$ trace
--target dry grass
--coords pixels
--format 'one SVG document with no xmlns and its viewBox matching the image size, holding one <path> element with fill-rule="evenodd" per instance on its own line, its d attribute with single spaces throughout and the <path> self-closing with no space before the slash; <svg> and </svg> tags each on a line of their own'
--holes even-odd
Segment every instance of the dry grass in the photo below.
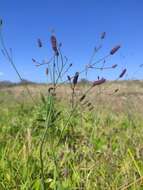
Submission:
<svg viewBox="0 0 143 190">
<path fill-rule="evenodd" d="M 137 112 L 142 113 L 143 113 L 143 109 L 140 105 L 143 100 L 143 81 L 123 81 L 119 82 L 107 82 L 101 86 L 93 88 L 86 98 L 87 98 L 92 102 L 94 106 L 109 108 L 113 111 L 121 112 L 124 111 L 126 105 L 128 100 L 131 104 L 133 105 L 131 106 L 136 108 Z M 5 87 L 0 90 L 1 93 L 5 93 L 10 95 L 14 97 L 15 100 L 21 99 L 25 99 L 25 97 L 28 97 L 26 92 L 22 85 L 21 86 Z M 71 92 L 70 86 L 68 85 L 60 85 L 57 89 L 56 93 L 58 99 L 64 101 L 68 102 L 70 98 Z M 48 93 L 48 89 L 51 85 L 42 85 L 36 84 L 38 85 L 28 85 L 28 87 L 33 95 L 36 97 L 40 97 L 41 93 L 45 95 L 49 94 Z M 89 85 L 82 85 L 78 84 L 76 87 L 76 96 L 79 97 L 88 89 Z M 119 92 L 114 93 L 114 92 L 117 88 Z"/>
</svg>

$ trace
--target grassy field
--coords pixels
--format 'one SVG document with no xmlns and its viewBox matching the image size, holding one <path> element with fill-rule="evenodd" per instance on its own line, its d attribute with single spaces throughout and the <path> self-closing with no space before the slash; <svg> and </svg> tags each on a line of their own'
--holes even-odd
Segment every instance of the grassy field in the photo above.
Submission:
<svg viewBox="0 0 143 190">
<path fill-rule="evenodd" d="M 87 98 L 91 102 L 94 108 L 91 112 L 87 105 L 80 105 L 74 109 L 74 113 L 72 113 L 69 103 L 70 95 L 70 88 L 61 86 L 57 90 L 57 97 L 55 101 L 49 97 L 45 99 L 48 87 L 45 85 L 31 85 L 29 87 L 36 101 L 36 105 L 32 103 L 22 86 L 8 87 L 4 87 L 0 89 L 0 190 L 39 190 L 45 187 L 48 190 L 56 189 L 61 190 L 111 190 L 126 189 L 139 190 L 143 189 L 142 183 L 143 179 L 143 117 L 142 119 L 143 110 L 142 106 L 143 100 L 143 82 L 139 81 L 117 82 L 112 82 L 105 84 L 101 87 L 97 87 L 93 89 Z M 79 85 L 76 90 L 78 98 L 87 87 Z M 116 94 L 112 93 L 117 87 L 119 90 Z M 50 122 L 45 123 L 47 114 Z M 41 99 L 40 93 L 44 94 Z M 54 102 L 54 106 L 50 107 L 53 103 Z M 44 141 L 42 141 L 44 135 Z"/>
</svg>

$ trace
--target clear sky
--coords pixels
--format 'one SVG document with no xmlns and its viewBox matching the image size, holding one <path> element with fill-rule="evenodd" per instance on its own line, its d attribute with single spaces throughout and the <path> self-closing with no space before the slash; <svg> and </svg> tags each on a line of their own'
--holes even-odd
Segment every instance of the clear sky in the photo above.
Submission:
<svg viewBox="0 0 143 190">
<path fill-rule="evenodd" d="M 139 65 L 143 63 L 143 0 L 0 0 L 0 16 L 4 22 L 3 33 L 6 40 L 7 47 L 13 48 L 13 56 L 18 69 L 23 77 L 35 81 L 46 81 L 45 70 L 44 66 L 38 69 L 32 63 L 31 58 L 35 58 L 41 60 L 45 58 L 49 58 L 51 53 L 50 42 L 51 29 L 54 29 L 59 42 L 62 42 L 64 55 L 68 57 L 74 65 L 71 72 L 72 73 L 79 71 L 87 64 L 92 53 L 93 47 L 100 45 L 100 33 L 105 31 L 107 35 L 103 45 L 103 48 L 97 57 L 98 58 L 107 54 L 114 45 L 121 44 L 122 47 L 118 53 L 114 55 L 111 59 L 107 61 L 106 65 L 118 64 L 119 66 L 116 70 L 103 72 L 99 75 L 106 77 L 108 79 L 115 79 L 121 71 L 122 69 L 127 68 L 128 72 L 128 77 L 132 78 L 135 71 L 136 75 L 134 77 L 143 79 L 143 67 L 139 69 Z M 18 79 L 12 68 L 7 61 L 3 57 L 0 53 L 0 80 L 6 80 L 17 81 Z M 39 50 L 36 43 L 37 38 L 41 38 L 44 44 L 44 48 Z M 91 71 L 89 75 L 89 79 L 92 80 L 96 79 L 99 73 L 95 71 Z"/>
</svg>

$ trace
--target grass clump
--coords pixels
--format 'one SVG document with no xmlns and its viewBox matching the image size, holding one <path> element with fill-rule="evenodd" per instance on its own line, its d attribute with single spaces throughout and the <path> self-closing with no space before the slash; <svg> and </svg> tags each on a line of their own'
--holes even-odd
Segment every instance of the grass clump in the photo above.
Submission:
<svg viewBox="0 0 143 190">
<path fill-rule="evenodd" d="M 120 117 L 113 113 L 100 113 L 100 115 L 93 111 L 89 113 L 85 112 L 82 116 L 82 122 L 73 115 L 68 122 L 64 116 L 67 111 L 70 115 L 70 111 L 64 106 L 56 104 L 63 110 L 56 122 L 54 118 L 54 126 L 46 128 L 44 121 L 46 114 L 45 109 L 42 104 L 35 108 L 26 105 L 22 109 L 22 106 L 18 104 L 17 106 L 13 105 L 13 107 L 6 105 L 0 112 L 1 116 L 0 125 L 1 126 L 0 139 L 0 189 L 33 189 L 35 190 L 42 189 L 41 182 L 41 163 L 39 155 L 39 152 L 41 148 L 41 138 L 47 129 L 42 150 L 44 185 L 46 189 L 116 189 L 121 186 L 137 180 L 142 176 L 143 170 L 143 152 L 142 147 L 143 129 L 142 125 L 143 121 L 141 119 L 134 127 L 127 116 L 122 114 Z M 133 185 L 136 189 L 141 187 L 140 182 Z M 51 115 L 50 122 L 53 122 L 53 115 Z M 68 127 L 63 131 L 65 125 Z M 80 114 L 78 109 L 76 114 Z"/>
</svg>

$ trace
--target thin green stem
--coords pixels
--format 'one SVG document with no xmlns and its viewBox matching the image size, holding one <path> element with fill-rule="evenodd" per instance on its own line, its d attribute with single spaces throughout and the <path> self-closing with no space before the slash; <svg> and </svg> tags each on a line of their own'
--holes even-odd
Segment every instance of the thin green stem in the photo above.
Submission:
<svg viewBox="0 0 143 190">
<path fill-rule="evenodd" d="M 43 153 L 43 148 L 44 144 L 48 129 L 49 129 L 50 121 L 49 123 L 50 119 L 52 108 L 51 96 L 49 96 L 48 99 L 46 109 L 47 111 L 45 123 L 45 128 L 46 128 L 41 141 L 40 150 L 40 156 L 41 170 L 42 185 L 42 189 L 45 190 L 46 190 L 45 184 L 44 173 L 44 168 Z M 49 110 L 48 108 L 49 105 Z"/>
<path fill-rule="evenodd" d="M 16 66 L 13 61 L 13 60 L 8 51 L 6 47 L 2 36 L 1 31 L 0 32 L 0 41 L 4 52 L 8 60 L 12 66 L 19 78 L 22 83 L 23 80 L 19 72 L 16 67 Z M 36 103 L 29 89 L 30 88 L 28 88 L 26 83 L 24 83 L 24 86 L 32 100 L 35 104 L 36 104 Z"/>
</svg>

